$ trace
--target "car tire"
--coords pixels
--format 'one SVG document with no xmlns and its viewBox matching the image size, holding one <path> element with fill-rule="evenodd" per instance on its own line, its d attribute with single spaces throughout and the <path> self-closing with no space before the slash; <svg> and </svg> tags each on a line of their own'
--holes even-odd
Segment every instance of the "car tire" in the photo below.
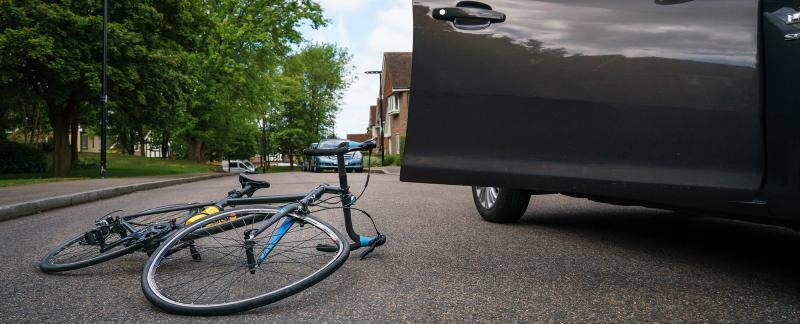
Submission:
<svg viewBox="0 0 800 324">
<path fill-rule="evenodd" d="M 473 200 L 478 211 L 482 218 L 487 221 L 497 223 L 509 223 L 518 221 L 524 215 L 530 200 L 531 194 L 522 190 L 492 187 L 479 187 L 473 186 L 472 189 Z"/>
<path fill-rule="evenodd" d="M 363 173 L 363 168 L 359 168 L 355 169 L 355 172 L 358 173 Z"/>
</svg>

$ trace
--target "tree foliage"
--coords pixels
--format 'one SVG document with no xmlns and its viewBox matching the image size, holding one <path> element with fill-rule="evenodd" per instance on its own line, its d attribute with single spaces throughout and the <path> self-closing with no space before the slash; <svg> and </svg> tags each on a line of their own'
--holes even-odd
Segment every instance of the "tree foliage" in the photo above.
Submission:
<svg viewBox="0 0 800 324">
<path fill-rule="evenodd" d="M 129 154 L 142 153 L 145 144 L 161 148 L 162 156 L 179 155 L 200 161 L 211 158 L 246 157 L 256 153 L 261 133 L 260 125 L 270 125 L 268 139 L 274 151 L 295 151 L 326 134 L 331 134 L 342 91 L 349 85 L 349 55 L 346 50 L 327 44 L 304 44 L 298 27 L 309 23 L 314 29 L 327 23 L 318 4 L 310 0 L 109 0 L 109 80 L 110 140 L 118 151 Z M 0 0 L 0 130 L 20 134 L 15 140 L 31 143 L 51 131 L 53 139 L 53 168 L 56 175 L 65 176 L 70 170 L 69 131 L 78 125 L 95 134 L 99 133 L 99 104 L 102 39 L 102 0 L 55 1 L 51 0 Z"/>
<path fill-rule="evenodd" d="M 326 138 L 333 137 L 334 122 L 340 106 L 343 92 L 352 81 L 350 74 L 350 65 L 351 55 L 344 49 L 332 44 L 307 44 L 287 59 L 281 70 L 278 87 L 280 95 L 270 123 L 274 126 L 273 137 L 281 152 L 289 154 L 291 160 L 294 154 L 311 143 Z"/>
</svg>

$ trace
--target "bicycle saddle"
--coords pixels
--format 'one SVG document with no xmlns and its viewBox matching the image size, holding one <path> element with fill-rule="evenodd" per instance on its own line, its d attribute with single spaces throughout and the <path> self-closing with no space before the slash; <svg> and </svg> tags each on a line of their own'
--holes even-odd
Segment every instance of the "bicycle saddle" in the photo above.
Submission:
<svg viewBox="0 0 800 324">
<path fill-rule="evenodd" d="M 248 177 L 244 174 L 240 174 L 239 177 L 239 181 L 243 189 L 244 188 L 248 186 L 252 187 L 252 191 L 256 191 L 256 190 L 264 188 L 268 188 L 270 187 L 270 183 L 266 181 L 258 180 L 253 179 Z"/>
</svg>

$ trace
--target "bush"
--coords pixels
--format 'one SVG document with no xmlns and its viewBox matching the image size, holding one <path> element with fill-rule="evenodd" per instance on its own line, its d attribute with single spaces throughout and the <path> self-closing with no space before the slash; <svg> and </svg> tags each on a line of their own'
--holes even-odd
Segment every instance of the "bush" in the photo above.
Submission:
<svg viewBox="0 0 800 324">
<path fill-rule="evenodd" d="M 394 165 L 399 166 L 403 165 L 402 164 L 403 155 L 398 155 L 395 157 L 394 164 Z"/>
<path fill-rule="evenodd" d="M 365 167 L 368 165 L 372 167 L 375 167 L 380 166 L 380 156 L 378 153 L 377 155 L 373 153 L 373 155 L 368 160 L 366 156 L 363 159 L 363 163 Z"/>
<path fill-rule="evenodd" d="M 383 164 L 385 166 L 392 165 L 394 162 L 395 158 L 393 155 L 389 154 L 385 154 Z"/>
<path fill-rule="evenodd" d="M 14 142 L 0 141 L 0 156 L 4 157 L 0 165 L 0 173 L 32 173 L 45 172 L 47 169 L 47 155 L 41 150 L 31 146 Z"/>
</svg>

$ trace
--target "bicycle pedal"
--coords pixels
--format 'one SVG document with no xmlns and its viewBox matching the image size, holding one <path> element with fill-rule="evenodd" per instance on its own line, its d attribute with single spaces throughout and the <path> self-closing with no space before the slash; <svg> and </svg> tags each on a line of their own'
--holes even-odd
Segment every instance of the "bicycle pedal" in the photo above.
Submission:
<svg viewBox="0 0 800 324">
<path fill-rule="evenodd" d="M 316 246 L 316 250 L 318 251 L 325 252 L 337 252 L 339 248 L 333 245 L 323 244 L 319 244 Z"/>
</svg>

